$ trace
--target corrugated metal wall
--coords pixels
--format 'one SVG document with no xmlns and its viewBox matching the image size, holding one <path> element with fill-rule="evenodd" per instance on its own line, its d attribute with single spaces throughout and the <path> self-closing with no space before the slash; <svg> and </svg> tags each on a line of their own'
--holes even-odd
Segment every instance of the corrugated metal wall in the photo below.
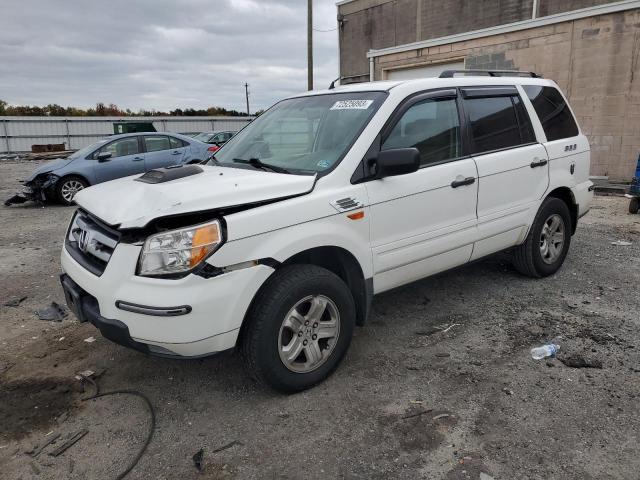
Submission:
<svg viewBox="0 0 640 480">
<path fill-rule="evenodd" d="M 0 153 L 30 151 L 33 144 L 52 144 L 65 143 L 67 149 L 78 149 L 91 144 L 113 133 L 113 122 L 122 120 L 147 121 L 153 121 L 156 130 L 179 133 L 209 131 L 238 131 L 255 117 L 248 117 L 117 117 L 28 117 L 0 116 Z"/>
</svg>

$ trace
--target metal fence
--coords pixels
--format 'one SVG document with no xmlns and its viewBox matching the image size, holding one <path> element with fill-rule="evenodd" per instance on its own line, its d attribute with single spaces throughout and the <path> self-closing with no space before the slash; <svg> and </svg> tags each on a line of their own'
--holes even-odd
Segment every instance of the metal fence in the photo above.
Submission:
<svg viewBox="0 0 640 480">
<path fill-rule="evenodd" d="M 202 117 L 28 117 L 0 116 L 0 153 L 19 152 L 30 151 L 33 144 L 65 144 L 67 149 L 78 149 L 96 142 L 106 136 L 114 133 L 113 122 L 126 120 L 141 121 L 152 121 L 157 131 L 164 131 L 178 133 L 210 131 L 238 131 L 255 117 L 224 117 L 220 116 Z"/>
</svg>

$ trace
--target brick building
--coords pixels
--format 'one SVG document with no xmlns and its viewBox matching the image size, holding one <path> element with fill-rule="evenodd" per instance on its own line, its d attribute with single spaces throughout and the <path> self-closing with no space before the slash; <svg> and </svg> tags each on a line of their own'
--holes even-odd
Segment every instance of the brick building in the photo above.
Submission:
<svg viewBox="0 0 640 480">
<path fill-rule="evenodd" d="M 592 175 L 605 175 L 616 180 L 629 179 L 633 174 L 640 149 L 640 1 L 572 0 L 344 0 L 337 3 L 340 50 L 340 72 L 342 83 L 437 76 L 443 69 L 458 68 L 530 70 L 556 81 L 566 93 L 592 146 Z"/>
</svg>

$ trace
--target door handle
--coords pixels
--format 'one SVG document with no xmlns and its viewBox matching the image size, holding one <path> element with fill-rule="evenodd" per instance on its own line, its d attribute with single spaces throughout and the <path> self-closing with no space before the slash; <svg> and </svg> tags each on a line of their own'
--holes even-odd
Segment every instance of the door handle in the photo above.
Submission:
<svg viewBox="0 0 640 480">
<path fill-rule="evenodd" d="M 537 161 L 536 160 L 538 159 L 534 159 L 534 160 L 530 165 L 531 168 L 534 168 L 543 166 L 547 165 L 548 161 L 545 159 Z"/>
<path fill-rule="evenodd" d="M 453 188 L 457 188 L 461 186 L 468 185 L 475 183 L 476 180 L 475 177 L 468 177 L 462 180 L 455 180 L 451 183 L 451 187 Z"/>
<path fill-rule="evenodd" d="M 178 151 L 173 151 L 171 155 L 179 155 L 182 153 Z"/>
<path fill-rule="evenodd" d="M 142 157 L 135 157 L 131 160 L 136 161 L 141 161 L 145 159 Z"/>
</svg>

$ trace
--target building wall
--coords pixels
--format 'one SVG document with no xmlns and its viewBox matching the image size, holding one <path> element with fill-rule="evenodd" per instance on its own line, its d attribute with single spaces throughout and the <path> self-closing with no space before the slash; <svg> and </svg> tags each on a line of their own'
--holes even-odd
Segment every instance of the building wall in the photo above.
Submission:
<svg viewBox="0 0 640 480">
<path fill-rule="evenodd" d="M 347 79 L 343 83 L 363 81 L 368 77 L 369 69 L 366 53 L 371 49 L 380 49 L 514 22 L 530 19 L 533 13 L 533 0 L 356 0 L 338 6 L 338 16 L 342 19 L 339 30 L 340 48 L 340 74 Z M 539 0 L 537 16 L 544 16 L 612 2 L 612 0 Z"/>
<path fill-rule="evenodd" d="M 376 58 L 375 79 L 384 79 L 389 69 L 429 63 L 458 61 L 464 59 L 466 68 L 514 69 L 537 72 L 556 81 L 568 97 L 584 132 L 589 138 L 592 148 L 592 175 L 607 175 L 615 179 L 629 179 L 633 174 L 640 149 L 640 9 L 598 16 L 537 28 L 383 56 Z"/>
</svg>

